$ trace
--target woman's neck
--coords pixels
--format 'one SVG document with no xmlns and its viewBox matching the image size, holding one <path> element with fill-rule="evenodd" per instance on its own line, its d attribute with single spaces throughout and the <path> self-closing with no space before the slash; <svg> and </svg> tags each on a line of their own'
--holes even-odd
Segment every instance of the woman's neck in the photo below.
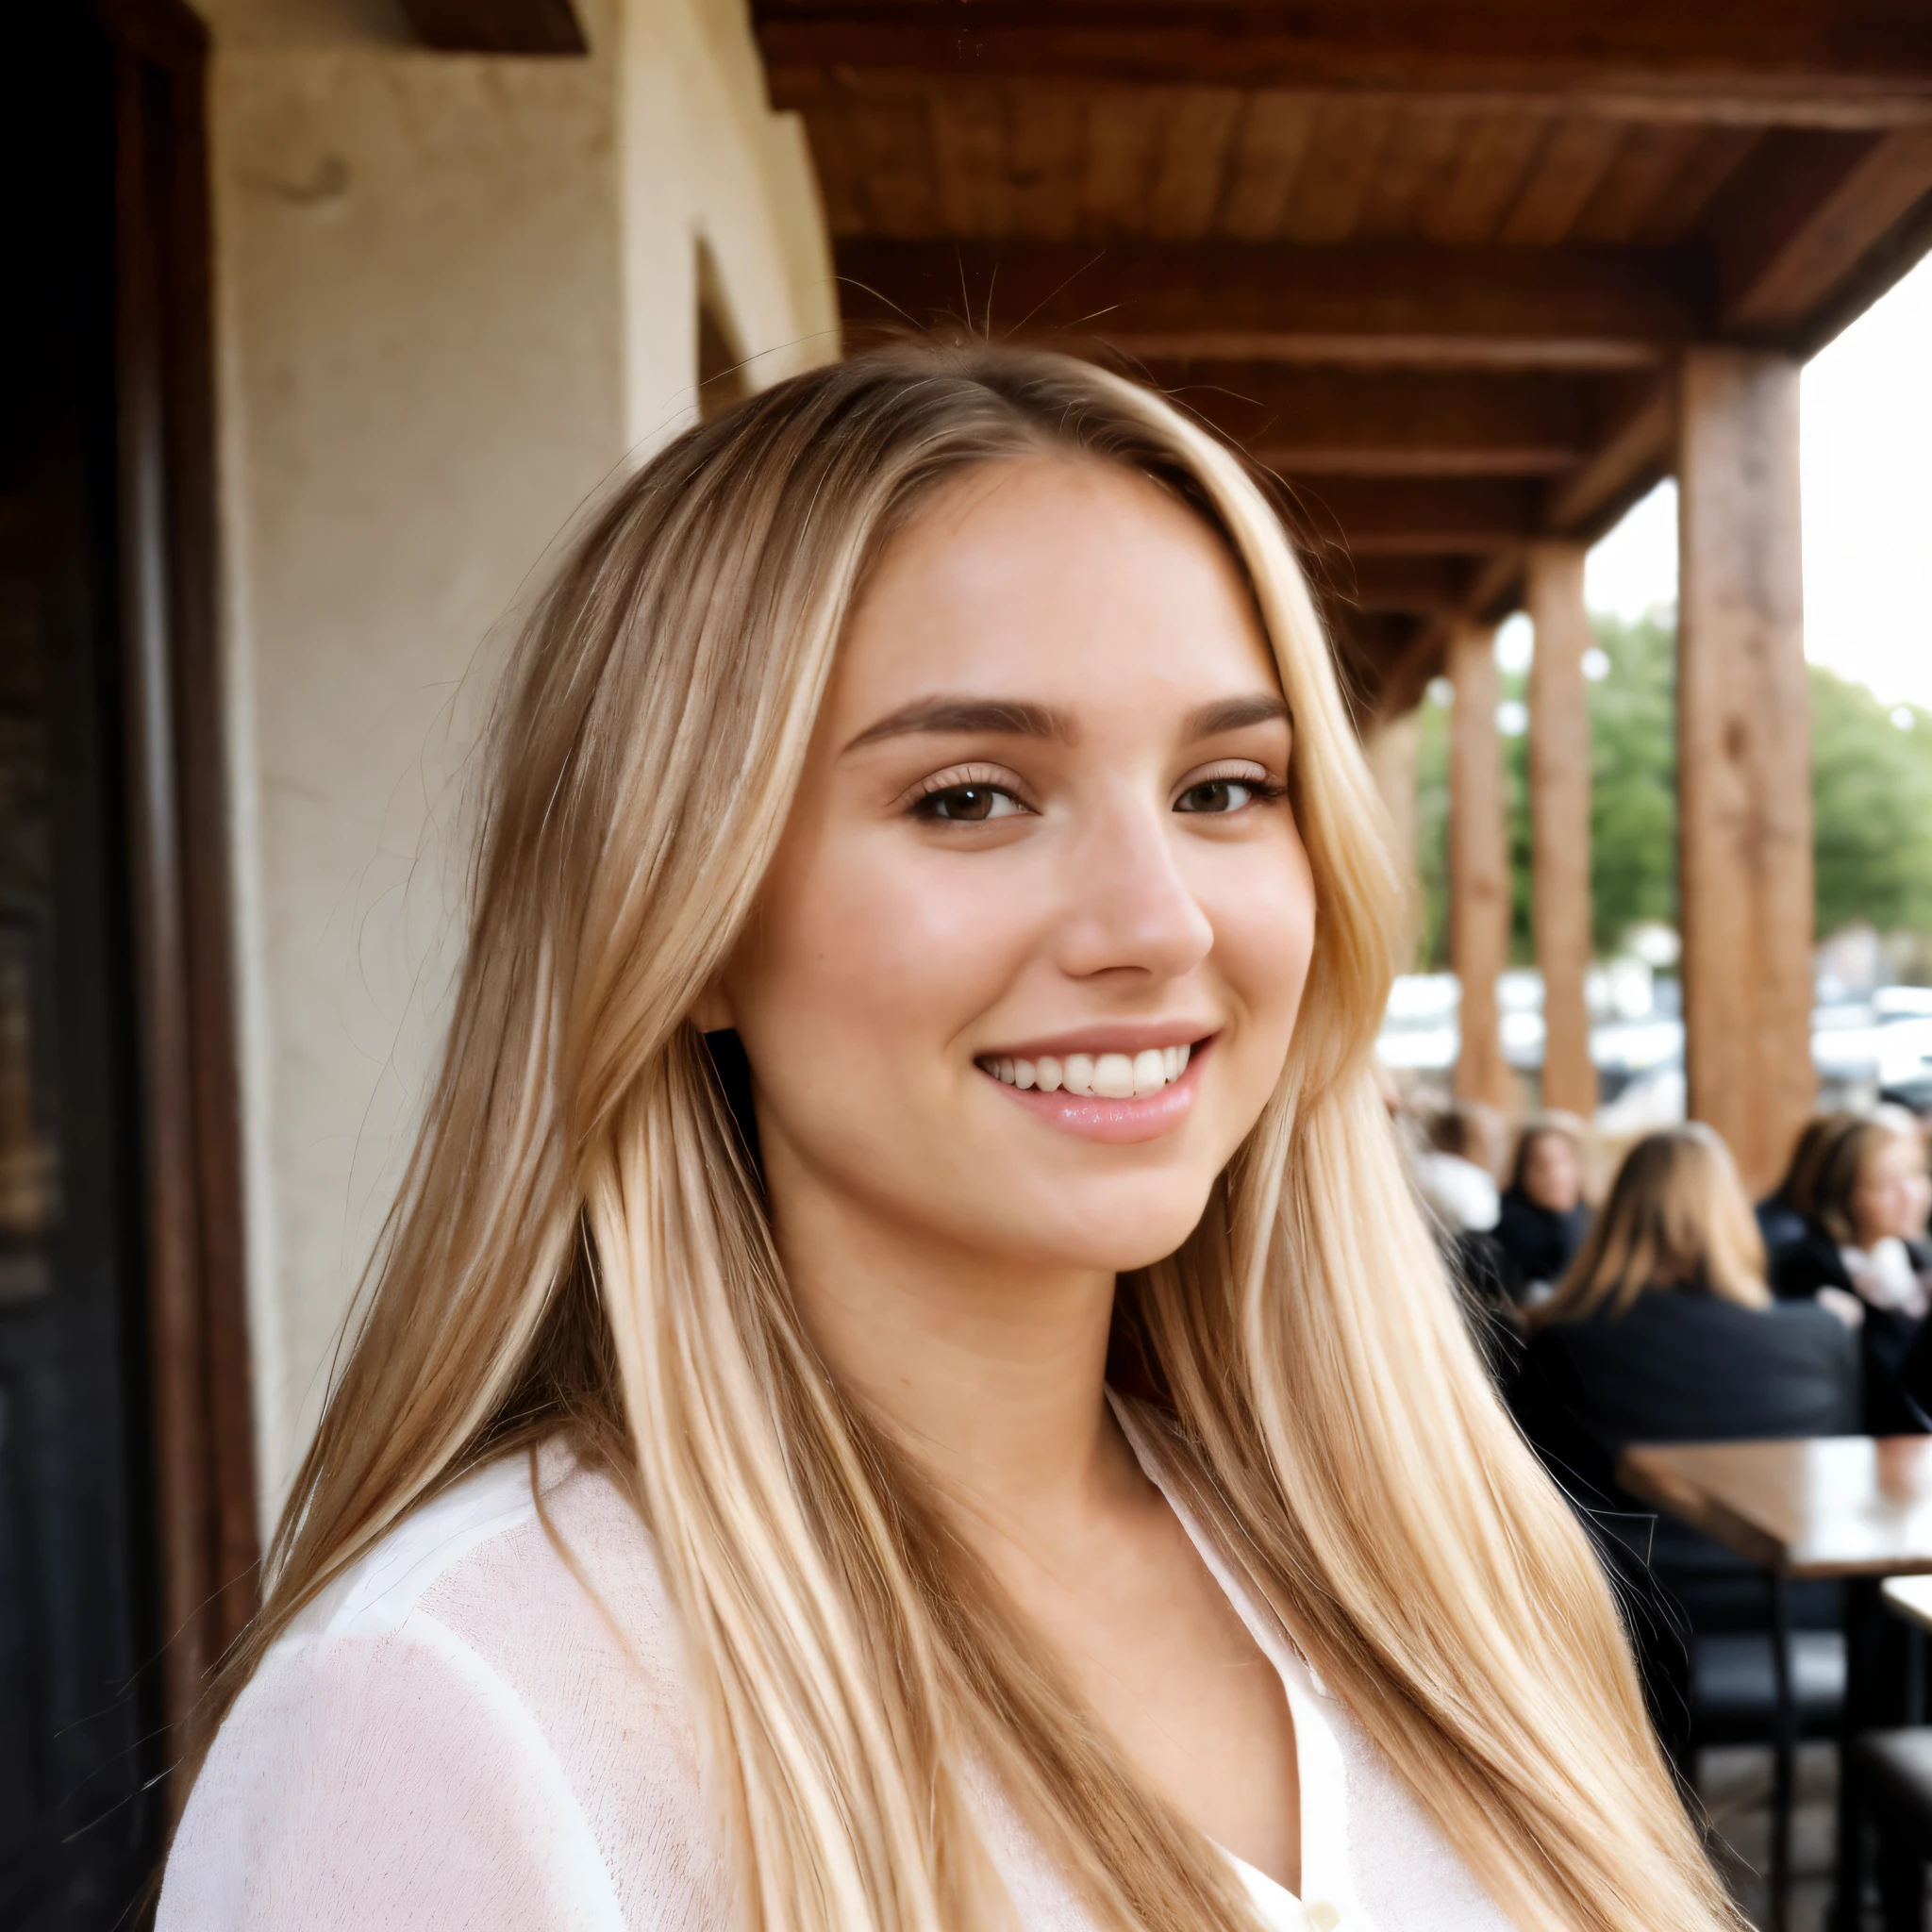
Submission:
<svg viewBox="0 0 1932 1932">
<path fill-rule="evenodd" d="M 1092 1270 L 1021 1265 L 880 1222 L 858 1207 L 808 1184 L 781 1190 L 774 1217 L 780 1256 L 804 1325 L 838 1385 L 881 1424 L 956 1507 L 1008 1533 L 1043 1528 L 1066 1512 L 1084 1512 L 1134 1472 L 1131 1455 L 1107 1409 L 1103 1385 L 1114 1292 L 1114 1277 Z"/>
</svg>

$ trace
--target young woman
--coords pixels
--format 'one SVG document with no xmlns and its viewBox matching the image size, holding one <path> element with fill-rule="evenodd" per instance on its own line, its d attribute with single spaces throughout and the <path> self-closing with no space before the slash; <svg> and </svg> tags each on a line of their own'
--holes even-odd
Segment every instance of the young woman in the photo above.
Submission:
<svg viewBox="0 0 1932 1932">
<path fill-rule="evenodd" d="M 1814 1154 L 1805 1239 L 1778 1250 L 1772 1280 L 1780 1298 L 1856 1296 L 1862 1309 L 1866 1427 L 1874 1434 L 1916 1432 L 1924 1426 L 1901 1384 L 1904 1367 L 1932 1307 L 1932 1248 L 1924 1241 L 1932 1186 L 1926 1175 L 1924 1145 L 1910 1115 L 1887 1108 L 1869 1117 L 1850 1116 Z"/>
<path fill-rule="evenodd" d="M 1589 1227 L 1589 1211 L 1583 1202 L 1583 1124 L 1572 1116 L 1549 1113 L 1527 1122 L 1519 1138 L 1509 1181 L 1502 1195 L 1493 1237 L 1508 1260 L 1519 1298 L 1534 1302 L 1544 1298 L 1566 1274 Z"/>
<path fill-rule="evenodd" d="M 220 1724 L 179 1829 L 160 1908 L 162 1927 L 744 1926 L 777 1932 L 959 1932 L 996 1927 L 1699 1928 L 1734 1924 L 1665 1776 L 1609 1597 L 1580 1534 L 1489 1391 L 1408 1190 L 1368 1061 L 1389 979 L 1392 866 L 1309 597 L 1269 505 L 1235 458 L 1153 394 L 1056 357 L 905 350 L 795 378 L 681 438 L 625 488 L 580 545 L 508 675 L 494 740 L 471 936 L 446 1060 L 364 1318 L 274 1551 L 265 1610 L 211 1700 Z"/>
</svg>

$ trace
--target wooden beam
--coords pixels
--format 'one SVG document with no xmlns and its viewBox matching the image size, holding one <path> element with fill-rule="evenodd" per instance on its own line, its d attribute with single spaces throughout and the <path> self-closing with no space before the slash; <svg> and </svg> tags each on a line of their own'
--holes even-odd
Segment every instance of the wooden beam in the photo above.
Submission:
<svg viewBox="0 0 1932 1932">
<path fill-rule="evenodd" d="M 1389 611 L 1427 615 L 1457 613 L 1463 611 L 1476 573 L 1473 561 L 1462 557 L 1371 554 L 1337 562 L 1329 573 L 1332 594 L 1340 601 L 1368 612 Z"/>
<path fill-rule="evenodd" d="M 1502 1053 L 1495 982 L 1507 964 L 1510 918 L 1510 891 L 1500 743 L 1496 722 L 1499 689 L 1492 626 L 1461 624 L 1455 628 L 1448 648 L 1448 673 L 1456 692 L 1451 709 L 1449 858 L 1451 963 L 1460 984 L 1460 1045 L 1453 1080 L 1457 1096 L 1506 1108 L 1513 1084 Z"/>
<path fill-rule="evenodd" d="M 1525 597 L 1536 638 L 1529 679 L 1528 772 L 1532 825 L 1533 924 L 1538 963 L 1543 978 L 1545 1039 L 1541 1104 L 1590 1117 L 1597 1103 L 1597 1077 L 1591 1057 L 1585 983 L 1591 954 L 1591 750 L 1582 660 L 1594 640 L 1584 600 L 1584 544 L 1538 543 L 1529 554 Z"/>
<path fill-rule="evenodd" d="M 1695 258 L 1660 250 L 1607 246 L 1547 248 L 1376 243 L 1309 246 L 1221 242 L 908 242 L 862 238 L 839 241 L 835 252 L 844 316 L 853 332 L 874 327 L 1100 342 L 1141 361 L 1285 362 L 1464 368 L 1624 369 L 1649 367 L 1708 331 L 1701 269 Z"/>
<path fill-rule="evenodd" d="M 1797 362 L 1781 355 L 1707 347 L 1685 358 L 1680 409 L 1680 578 L 1677 695 L 1681 921 L 1690 1111 L 1724 1135 L 1754 1194 L 1774 1181 L 1816 1094 L 1810 1047 L 1813 919 L 1807 677 L 1803 652 Z"/>
<path fill-rule="evenodd" d="M 1547 511 L 1547 525 L 1553 532 L 1592 538 L 1608 528 L 1631 505 L 1668 472 L 1674 455 L 1676 393 L 1673 381 L 1656 383 L 1574 475 L 1553 486 Z"/>
<path fill-rule="evenodd" d="M 1932 193 L 1932 127 L 1918 127 L 1880 136 L 1787 132 L 1762 142 L 1763 155 L 1712 215 L 1720 325 L 1727 332 L 1773 336 L 1800 328 L 1859 267 L 1867 254 Z"/>
<path fill-rule="evenodd" d="M 1480 556 L 1523 542 L 1542 533 L 1545 491 L 1538 482 L 1513 479 L 1362 478 L 1341 476 L 1312 480 L 1294 486 L 1293 496 L 1306 534 L 1317 543 L 1341 543 L 1351 555 Z"/>
<path fill-rule="evenodd" d="M 478 53 L 504 56 L 582 56 L 590 49 L 571 0 L 401 0 L 402 10 L 424 46 L 439 51 Z"/>
<path fill-rule="evenodd" d="M 1641 119 L 1836 120 L 1852 125 L 1911 118 L 1932 92 L 1932 37 L 1914 0 L 1704 0 L 1692 7 L 1663 0 L 1494 1 L 1481 8 L 1444 8 L 1438 0 L 1313 0 L 1286 9 L 1275 0 L 1201 0 L 1183 6 L 1079 0 L 754 0 L 755 25 L 782 106 L 817 75 L 870 71 L 984 76 L 1053 76 L 1098 81 L 1460 96 L 1463 108 L 1532 101 L 1541 112 L 1592 111 Z"/>
<path fill-rule="evenodd" d="M 1285 475 L 1431 476 L 1542 476 L 1573 472 L 1591 456 L 1606 409 L 1605 378 L 1565 373 L 1384 369 L 1321 370 L 1263 365 L 1201 365 L 1188 372 L 1154 370 L 1148 374 L 1173 399 L 1253 453 L 1265 465 Z"/>
</svg>

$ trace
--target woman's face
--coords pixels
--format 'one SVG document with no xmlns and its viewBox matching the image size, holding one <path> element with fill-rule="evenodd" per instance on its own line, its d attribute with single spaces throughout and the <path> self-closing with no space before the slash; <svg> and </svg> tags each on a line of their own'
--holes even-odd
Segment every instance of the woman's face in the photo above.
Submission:
<svg viewBox="0 0 1932 1932">
<path fill-rule="evenodd" d="M 986 466 L 951 484 L 885 551 L 851 619 L 791 820 L 746 938 L 700 1020 L 739 1029 L 753 1073 L 761 1144 L 781 1237 L 800 1191 L 896 1236 L 1009 1261 L 1117 1271 L 1145 1264 L 1177 1248 L 1282 1074 L 1310 957 L 1316 914 L 1308 864 L 1285 793 L 1292 738 L 1274 669 L 1242 577 L 1211 532 L 1146 481 L 1097 463 L 1042 458 Z"/>
<path fill-rule="evenodd" d="M 1851 1202 L 1852 1214 L 1861 1248 L 1890 1236 L 1914 1240 L 1925 1234 L 1928 1206 L 1932 1206 L 1932 1181 L 1928 1181 L 1918 1138 L 1890 1134 L 1878 1141 L 1860 1165 Z"/>
<path fill-rule="evenodd" d="M 1581 1174 L 1576 1154 L 1569 1139 L 1561 1133 L 1544 1132 L 1533 1137 L 1523 1163 L 1523 1191 L 1533 1204 L 1557 1213 L 1567 1213 L 1575 1208 L 1580 1197 Z"/>
</svg>

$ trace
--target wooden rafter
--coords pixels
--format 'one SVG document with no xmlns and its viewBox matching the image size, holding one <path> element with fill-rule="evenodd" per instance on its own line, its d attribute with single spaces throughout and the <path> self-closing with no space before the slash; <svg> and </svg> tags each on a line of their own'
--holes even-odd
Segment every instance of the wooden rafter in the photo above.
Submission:
<svg viewBox="0 0 1932 1932">
<path fill-rule="evenodd" d="M 1322 247 L 1226 242 L 1082 242 L 906 241 L 865 238 L 840 242 L 835 254 L 845 314 L 855 326 L 957 324 L 1001 338 L 1010 333 L 1080 335 L 1149 361 L 1206 359 L 1456 368 L 1628 369 L 1653 365 L 1708 328 L 1708 308 L 1697 263 L 1667 251 L 1631 247 L 1524 248 L 1363 243 Z"/>
<path fill-rule="evenodd" d="M 907 74 L 1053 76 L 1095 80 L 1448 95 L 1468 106 L 1498 100 L 1642 115 L 1874 125 L 1923 121 L 1932 87 L 1932 32 L 1918 0 L 1714 0 L 1688 6 L 1680 0 L 1499 0 L 1480 8 L 1445 8 L 1437 0 L 1315 0 L 1288 9 L 1273 0 L 756 0 L 755 19 L 767 63 L 786 105 L 818 74 L 868 70 Z"/>
<path fill-rule="evenodd" d="M 1624 408 L 1632 378 L 1542 371 L 1444 370 L 1202 363 L 1189 369 L 1150 368 L 1146 374 L 1176 401 L 1255 453 L 1267 467 L 1288 475 L 1443 476 L 1561 476 L 1575 471 L 1591 458 L 1613 418 Z"/>
</svg>

